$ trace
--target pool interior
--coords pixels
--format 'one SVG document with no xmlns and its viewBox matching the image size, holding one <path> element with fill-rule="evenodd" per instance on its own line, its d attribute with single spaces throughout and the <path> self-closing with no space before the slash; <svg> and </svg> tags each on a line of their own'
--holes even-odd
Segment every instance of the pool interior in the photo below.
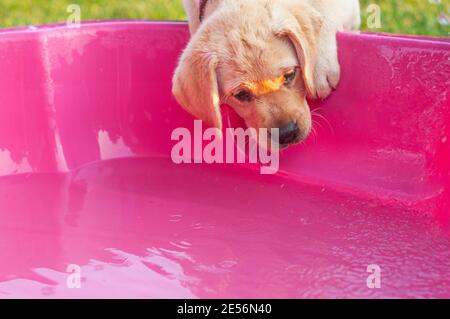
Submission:
<svg viewBox="0 0 450 319">
<path fill-rule="evenodd" d="M 0 34 L 0 255 L 0 297 L 108 297 L 177 298 L 388 297 L 450 297 L 450 291 L 450 150 L 450 113 L 448 101 L 449 48 L 447 42 L 362 34 L 338 34 L 342 73 L 340 87 L 328 100 L 310 104 L 321 116 L 315 120 L 317 132 L 305 143 L 281 153 L 279 174 L 263 177 L 257 168 L 247 165 L 175 165 L 169 157 L 172 145 L 170 134 L 177 127 L 192 127 L 193 119 L 176 104 L 170 92 L 171 76 L 179 55 L 188 38 L 187 25 L 179 23 L 108 22 L 83 25 L 79 30 L 59 27 L 17 30 Z M 81 266 L 81 289 L 68 289 L 68 265 Z M 381 288 L 368 288 L 370 264 L 381 268 Z M 243 123 L 225 107 L 223 115 L 225 126 L 239 126 Z"/>
</svg>

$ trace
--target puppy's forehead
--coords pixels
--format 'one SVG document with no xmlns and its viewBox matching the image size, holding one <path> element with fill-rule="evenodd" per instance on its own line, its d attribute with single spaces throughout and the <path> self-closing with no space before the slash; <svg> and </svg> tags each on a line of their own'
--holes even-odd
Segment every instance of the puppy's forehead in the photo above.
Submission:
<svg viewBox="0 0 450 319">
<path fill-rule="evenodd" d="M 214 17 L 207 29 L 209 46 L 213 50 L 219 61 L 218 74 L 221 88 L 227 91 L 236 88 L 240 83 L 275 79 L 279 77 L 283 70 L 298 65 L 297 56 L 292 42 L 275 34 L 272 12 L 273 0 L 255 0 L 265 5 L 257 7 L 263 9 L 256 12 L 254 1 L 244 2 L 230 2 L 227 10 Z"/>
<path fill-rule="evenodd" d="M 290 41 L 277 37 L 273 34 L 268 34 L 259 38 L 246 35 L 239 36 L 239 41 L 234 41 L 235 34 L 228 38 L 227 49 L 223 51 L 219 58 L 223 85 L 225 90 L 230 90 L 246 82 L 250 83 L 265 80 L 275 79 L 288 69 L 298 65 L 298 62 L 294 47 Z"/>
</svg>

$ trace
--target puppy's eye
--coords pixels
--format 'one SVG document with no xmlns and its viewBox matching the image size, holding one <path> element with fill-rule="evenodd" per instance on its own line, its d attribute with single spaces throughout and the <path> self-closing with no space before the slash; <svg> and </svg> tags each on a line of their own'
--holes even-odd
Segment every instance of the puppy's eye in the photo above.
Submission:
<svg viewBox="0 0 450 319">
<path fill-rule="evenodd" d="M 238 91 L 235 95 L 234 93 L 234 97 L 240 101 L 241 102 L 249 102 L 253 100 L 253 96 L 252 95 L 249 91 L 245 90 L 240 90 L 242 91 Z"/>
<path fill-rule="evenodd" d="M 297 71 L 298 70 L 294 69 L 284 74 L 284 84 L 289 85 L 287 84 L 291 84 L 294 81 L 296 77 Z"/>
</svg>

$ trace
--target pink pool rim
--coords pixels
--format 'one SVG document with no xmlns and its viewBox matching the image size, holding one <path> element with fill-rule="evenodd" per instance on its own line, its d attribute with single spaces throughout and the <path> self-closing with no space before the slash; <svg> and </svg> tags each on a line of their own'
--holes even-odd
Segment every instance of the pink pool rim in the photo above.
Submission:
<svg viewBox="0 0 450 319">
<path fill-rule="evenodd" d="M 336 92 L 324 102 L 311 101 L 316 133 L 304 143 L 281 152 L 279 174 L 262 176 L 256 166 L 241 164 L 217 164 L 175 165 L 171 159 L 171 132 L 178 127 L 193 129 L 193 118 L 179 107 L 171 94 L 171 78 L 176 62 L 189 37 L 186 23 L 165 22 L 109 21 L 83 24 L 77 29 L 60 25 L 0 30 L 0 298 L 427 298 L 450 298 L 450 105 L 449 101 L 450 43 L 447 39 L 355 33 L 338 34 L 342 80 Z M 244 124 L 227 106 L 222 107 L 225 126 L 238 127 Z M 374 265 L 380 269 L 380 288 L 369 287 L 368 280 Z M 80 288 L 71 288 L 71 270 L 80 269 Z"/>
</svg>

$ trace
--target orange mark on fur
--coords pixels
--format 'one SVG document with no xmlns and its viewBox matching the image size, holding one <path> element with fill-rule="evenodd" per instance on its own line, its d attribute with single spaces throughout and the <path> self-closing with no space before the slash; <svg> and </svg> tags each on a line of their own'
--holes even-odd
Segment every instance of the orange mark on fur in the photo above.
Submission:
<svg viewBox="0 0 450 319">
<path fill-rule="evenodd" d="M 246 85 L 251 92 L 256 96 L 268 94 L 280 90 L 283 85 L 285 81 L 284 75 L 281 75 L 281 76 L 275 79 L 271 80 L 263 80 L 251 83 Z"/>
</svg>

